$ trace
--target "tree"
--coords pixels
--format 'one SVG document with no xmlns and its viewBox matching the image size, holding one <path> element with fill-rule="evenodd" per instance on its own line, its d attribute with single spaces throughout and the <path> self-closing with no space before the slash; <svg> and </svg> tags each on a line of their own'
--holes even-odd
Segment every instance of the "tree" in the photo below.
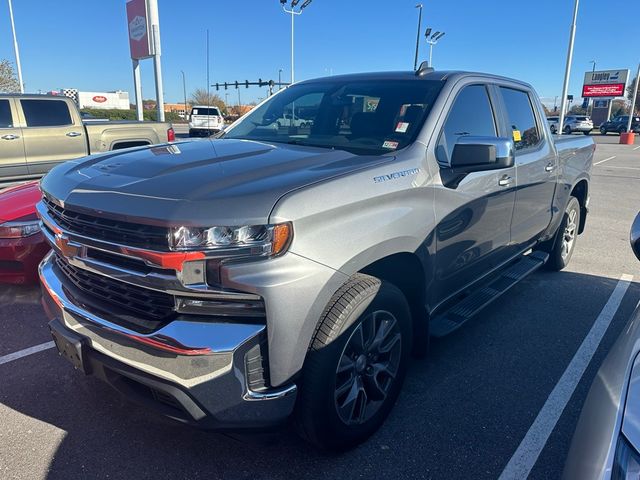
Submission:
<svg viewBox="0 0 640 480">
<path fill-rule="evenodd" d="M 637 78 L 634 78 L 630 85 L 627 88 L 627 97 L 630 103 L 633 101 L 633 96 L 635 85 Z M 638 113 L 640 110 L 640 90 L 637 99 L 636 97 L 636 102 L 634 108 L 634 114 Z"/>
<path fill-rule="evenodd" d="M 0 62 L 0 92 L 13 93 L 20 91 L 20 86 L 13 67 L 11 63 L 5 59 Z"/>
<path fill-rule="evenodd" d="M 198 88 L 191 95 L 191 101 L 193 105 L 209 105 L 217 107 L 222 111 L 226 111 L 226 105 L 219 95 L 209 93 L 206 89 Z"/>
</svg>

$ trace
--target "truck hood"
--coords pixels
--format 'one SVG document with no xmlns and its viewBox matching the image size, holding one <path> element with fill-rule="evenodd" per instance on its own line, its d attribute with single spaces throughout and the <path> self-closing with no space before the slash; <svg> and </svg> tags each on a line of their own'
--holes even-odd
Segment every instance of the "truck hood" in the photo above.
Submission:
<svg viewBox="0 0 640 480">
<path fill-rule="evenodd" d="M 345 151 L 241 140 L 221 139 L 177 143 L 112 152 L 64 163 L 53 169 L 41 182 L 41 189 L 47 197 L 67 208 L 117 219 L 166 226 L 190 225 L 195 226 L 261 224 L 268 223 L 270 213 L 277 200 L 290 191 L 333 177 L 393 160 L 393 156 L 359 156 Z"/>
</svg>

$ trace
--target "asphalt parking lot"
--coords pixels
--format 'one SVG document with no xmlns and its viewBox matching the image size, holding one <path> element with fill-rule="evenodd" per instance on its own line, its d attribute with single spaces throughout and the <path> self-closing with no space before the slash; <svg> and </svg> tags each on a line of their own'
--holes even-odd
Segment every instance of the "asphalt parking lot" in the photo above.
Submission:
<svg viewBox="0 0 640 480">
<path fill-rule="evenodd" d="M 599 365 L 640 301 L 640 265 L 629 248 L 629 228 L 640 207 L 640 146 L 619 146 L 617 135 L 598 136 L 591 192 L 591 209 L 585 234 L 580 237 L 570 267 L 561 273 L 537 272 L 523 281 L 476 319 L 448 337 L 433 342 L 429 358 L 414 361 L 396 408 L 382 429 L 365 444 L 343 455 L 321 454 L 300 441 L 290 430 L 270 435 L 236 438 L 200 431 L 172 423 L 131 404 L 96 379 L 78 374 L 53 349 L 36 287 L 0 287 L 0 479 L 131 478 L 250 479 L 453 478 L 516 478 L 529 461 L 531 479 L 559 478 L 582 403 Z M 564 375 L 576 353 L 615 290 L 620 291 L 621 276 L 631 281 L 583 375 Z M 559 385 L 569 398 L 566 407 L 554 397 Z M 42 350 L 18 358 L 13 354 L 38 345 Z M 538 436 L 541 417 L 549 427 L 549 435 Z M 513 457 L 522 442 L 526 455 Z"/>
</svg>

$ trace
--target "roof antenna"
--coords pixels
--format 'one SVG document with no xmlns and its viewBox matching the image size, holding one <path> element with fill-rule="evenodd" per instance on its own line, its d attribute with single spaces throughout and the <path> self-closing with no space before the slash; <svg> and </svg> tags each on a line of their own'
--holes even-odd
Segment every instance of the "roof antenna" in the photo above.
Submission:
<svg viewBox="0 0 640 480">
<path fill-rule="evenodd" d="M 434 71 L 434 70 L 431 66 L 430 68 L 428 61 L 423 61 L 418 68 L 415 73 L 416 76 L 423 76 Z"/>
</svg>

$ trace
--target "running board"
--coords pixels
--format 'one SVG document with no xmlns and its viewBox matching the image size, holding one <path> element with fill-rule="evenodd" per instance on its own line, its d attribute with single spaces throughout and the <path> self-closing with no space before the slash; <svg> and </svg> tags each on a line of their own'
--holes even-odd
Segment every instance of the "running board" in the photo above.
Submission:
<svg viewBox="0 0 640 480">
<path fill-rule="evenodd" d="M 488 284 L 475 291 L 454 305 L 448 310 L 432 318 L 430 322 L 430 334 L 435 337 L 442 337 L 456 330 L 521 280 L 545 264 L 549 257 L 547 253 L 536 251 L 528 255 L 525 255 L 508 267 Z"/>
</svg>

